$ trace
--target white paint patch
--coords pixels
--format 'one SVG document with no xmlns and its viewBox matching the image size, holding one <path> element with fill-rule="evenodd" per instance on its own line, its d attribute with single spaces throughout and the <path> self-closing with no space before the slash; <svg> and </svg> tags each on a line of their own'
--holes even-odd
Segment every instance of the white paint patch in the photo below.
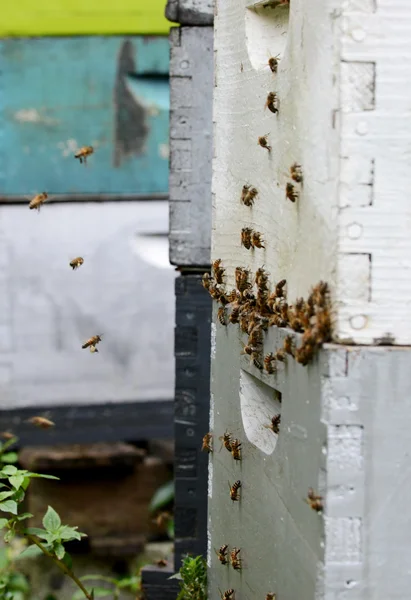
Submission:
<svg viewBox="0 0 411 600">
<path fill-rule="evenodd" d="M 21 123 L 28 123 L 48 125 L 56 125 L 61 121 L 42 115 L 36 108 L 31 108 L 29 109 L 22 109 L 14 113 L 14 119 Z"/>
<path fill-rule="evenodd" d="M 211 568 L 211 554 L 212 550 L 211 533 L 211 527 L 212 523 L 210 518 L 209 516 L 207 531 L 207 564 L 208 568 Z"/>
<path fill-rule="evenodd" d="M 214 425 L 215 421 L 214 417 L 215 413 L 214 411 L 215 407 L 214 395 L 212 392 L 210 395 L 210 408 L 209 415 L 210 413 L 209 422 L 210 431 L 212 432 L 214 429 Z"/>
<path fill-rule="evenodd" d="M 168 161 L 170 152 L 168 143 L 161 143 L 163 144 L 159 144 L 158 151 L 160 157 Z"/>
<path fill-rule="evenodd" d="M 208 498 L 212 500 L 213 484 L 212 486 L 213 478 L 213 464 L 211 460 L 212 459 L 209 459 L 208 470 Z"/>
<path fill-rule="evenodd" d="M 211 324 L 211 358 L 214 359 L 216 355 L 216 325 L 213 321 Z"/>
</svg>

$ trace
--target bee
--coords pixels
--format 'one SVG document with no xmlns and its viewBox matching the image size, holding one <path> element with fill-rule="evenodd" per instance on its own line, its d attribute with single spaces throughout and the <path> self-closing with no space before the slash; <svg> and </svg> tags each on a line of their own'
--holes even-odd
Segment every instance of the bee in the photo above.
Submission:
<svg viewBox="0 0 411 600">
<path fill-rule="evenodd" d="M 252 236 L 253 230 L 250 228 L 246 227 L 241 230 L 241 244 L 247 249 L 251 249 L 252 245 Z"/>
<path fill-rule="evenodd" d="M 222 306 L 218 309 L 217 313 L 217 317 L 221 325 L 226 326 L 227 326 L 226 319 L 226 314 L 224 306 Z"/>
<path fill-rule="evenodd" d="M 239 489 L 241 486 L 241 482 L 242 481 L 238 480 L 231 486 L 229 482 L 230 496 L 230 497 L 233 502 L 241 500 L 240 499 Z"/>
<path fill-rule="evenodd" d="M 292 356 L 293 356 L 294 352 L 293 347 L 293 340 L 292 336 L 289 335 L 284 339 L 283 346 L 284 351 L 288 354 Z"/>
<path fill-rule="evenodd" d="M 232 440 L 232 434 L 227 431 L 223 434 L 224 435 L 219 437 L 219 440 L 222 441 L 222 445 L 221 445 L 220 450 L 220 452 L 223 445 L 229 452 L 231 452 L 232 448 L 231 444 Z"/>
<path fill-rule="evenodd" d="M 305 498 L 305 503 L 309 504 L 310 508 L 318 512 L 322 511 L 323 509 L 322 496 L 316 495 L 313 489 L 309 488 L 307 496 L 307 498 Z"/>
<path fill-rule="evenodd" d="M 225 545 L 223 545 L 219 548 L 218 552 L 216 551 L 217 556 L 220 563 L 224 565 L 228 564 L 227 558 L 228 546 L 226 543 Z"/>
<path fill-rule="evenodd" d="M 81 257 L 76 257 L 69 263 L 73 270 L 77 269 L 78 268 L 84 263 L 84 259 Z"/>
<path fill-rule="evenodd" d="M 215 280 L 217 284 L 223 284 L 223 279 L 225 271 L 225 270 L 221 265 L 221 259 L 216 259 L 213 263 L 213 269 Z"/>
<path fill-rule="evenodd" d="M 276 358 L 275 356 L 272 352 L 264 356 L 264 369 L 270 374 L 275 374 L 277 371 L 276 362 Z"/>
<path fill-rule="evenodd" d="M 162 559 L 157 560 L 155 564 L 160 567 L 164 567 L 168 565 L 167 560 L 166 560 L 162 558 Z"/>
<path fill-rule="evenodd" d="M 38 427 L 43 429 L 47 429 L 52 427 L 56 424 L 55 423 L 48 419 L 44 417 L 38 416 L 34 416 L 27 420 L 30 422 L 34 425 Z"/>
<path fill-rule="evenodd" d="M 265 247 L 263 243 L 262 234 L 258 232 L 254 231 L 252 234 L 251 239 L 251 244 L 253 247 L 260 248 L 265 248 Z"/>
<path fill-rule="evenodd" d="M 276 600 L 276 594 L 274 593 L 267 593 L 266 596 L 265 600 Z"/>
<path fill-rule="evenodd" d="M 274 57 L 270 57 L 268 60 L 268 66 L 269 66 L 272 73 L 277 73 L 279 60 L 278 61 L 279 55 L 278 55 Z"/>
<path fill-rule="evenodd" d="M 242 548 L 238 548 L 234 547 L 230 554 L 230 558 L 231 566 L 236 570 L 241 570 L 242 566 L 242 560 L 239 556 L 241 549 Z"/>
<path fill-rule="evenodd" d="M 256 325 L 251 331 L 249 335 L 248 343 L 254 346 L 258 346 L 262 344 L 263 340 L 263 338 L 262 329 L 260 325 Z"/>
<path fill-rule="evenodd" d="M 239 439 L 233 438 L 231 441 L 231 453 L 235 461 L 241 461 L 241 443 Z"/>
<path fill-rule="evenodd" d="M 263 267 L 259 267 L 261 268 L 258 268 L 255 274 L 255 282 L 256 286 L 264 291 L 268 289 L 268 274 Z"/>
<path fill-rule="evenodd" d="M 274 114 L 278 112 L 278 101 L 277 94 L 273 92 L 270 92 L 267 96 L 266 102 L 265 104 L 265 108 L 267 108 Z"/>
<path fill-rule="evenodd" d="M 12 439 L 15 437 L 14 434 L 8 431 L 3 431 L 5 432 L 1 432 L 0 435 L 1 438 L 7 441 Z"/>
<path fill-rule="evenodd" d="M 84 146 L 77 151 L 74 156 L 77 160 L 78 158 L 81 164 L 82 163 L 86 164 L 87 160 L 87 156 L 89 156 L 94 153 L 94 148 L 91 146 Z"/>
<path fill-rule="evenodd" d="M 291 183 L 288 182 L 286 185 L 286 198 L 293 202 L 293 203 L 298 199 L 299 195 L 298 191 L 295 190 L 295 186 Z"/>
<path fill-rule="evenodd" d="M 298 183 L 300 183 L 303 181 L 303 177 L 301 165 L 294 163 L 290 168 L 290 174 L 292 179 Z"/>
<path fill-rule="evenodd" d="M 241 267 L 236 267 L 235 272 L 235 276 L 236 286 L 239 292 L 244 292 L 252 287 L 251 283 L 249 281 L 249 277 L 250 273 L 248 270 Z"/>
<path fill-rule="evenodd" d="M 250 187 L 249 185 L 244 185 L 242 189 L 241 200 L 243 204 L 250 207 L 253 205 L 255 198 L 258 194 L 258 190 L 254 187 Z"/>
<path fill-rule="evenodd" d="M 45 192 L 43 192 L 38 194 L 33 197 L 29 204 L 29 209 L 37 209 L 39 212 L 41 207 L 48 198 L 48 194 Z"/>
<path fill-rule="evenodd" d="M 166 511 L 161 511 L 156 517 L 153 521 L 157 526 L 157 527 L 161 528 L 162 527 L 168 523 L 172 517 L 172 514 Z"/>
<path fill-rule="evenodd" d="M 240 312 L 240 306 L 237 304 L 233 306 L 229 317 L 229 321 L 230 323 L 235 324 L 239 322 Z"/>
<path fill-rule="evenodd" d="M 281 416 L 282 415 L 278 414 L 272 417 L 270 425 L 264 425 L 265 428 L 268 428 L 272 430 L 275 434 L 279 434 L 279 428 L 281 421 Z"/>
<path fill-rule="evenodd" d="M 258 369 L 262 371 L 263 369 L 263 363 L 261 362 L 260 353 L 254 352 L 251 355 L 251 361 L 254 366 Z"/>
<path fill-rule="evenodd" d="M 203 287 L 207 290 L 209 290 L 210 287 L 213 280 L 209 273 L 207 273 L 207 272 L 203 274 L 202 279 L 202 283 Z"/>
<path fill-rule="evenodd" d="M 271 152 L 271 148 L 272 149 L 270 145 L 268 145 L 268 141 L 267 138 L 269 134 L 265 134 L 264 136 L 260 136 L 258 139 L 258 145 L 259 145 L 263 148 L 267 149 L 268 152 Z"/>
<path fill-rule="evenodd" d="M 223 592 L 219 589 L 221 600 L 235 600 L 234 591 L 234 589 L 229 589 L 224 592 Z"/>
<path fill-rule="evenodd" d="M 202 446 L 201 450 L 210 453 L 213 451 L 212 448 L 212 434 L 209 432 L 204 435 L 202 442 Z"/>
<path fill-rule="evenodd" d="M 92 346 L 96 346 L 101 340 L 101 336 L 99 335 L 95 335 L 87 340 L 82 346 L 82 349 L 85 349 Z"/>
<path fill-rule="evenodd" d="M 277 350 L 277 351 L 275 355 L 276 360 L 278 360 L 281 362 L 285 362 L 286 356 L 285 351 L 282 349 Z"/>
<path fill-rule="evenodd" d="M 284 297 L 284 287 L 286 284 L 286 279 L 282 279 L 284 280 L 280 280 L 276 285 L 275 290 L 275 294 L 277 298 Z"/>
</svg>

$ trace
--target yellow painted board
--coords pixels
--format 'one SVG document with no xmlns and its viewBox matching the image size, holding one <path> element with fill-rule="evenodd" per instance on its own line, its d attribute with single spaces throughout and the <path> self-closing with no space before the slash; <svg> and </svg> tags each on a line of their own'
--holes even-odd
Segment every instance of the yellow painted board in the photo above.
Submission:
<svg viewBox="0 0 411 600">
<path fill-rule="evenodd" d="M 149 34 L 156 35 L 167 35 L 172 24 L 166 19 L 164 15 L 166 0 L 13 0 L 7 1 L 3 0 L 1 4 L 0 37 L 26 36 L 81 35 Z"/>
</svg>

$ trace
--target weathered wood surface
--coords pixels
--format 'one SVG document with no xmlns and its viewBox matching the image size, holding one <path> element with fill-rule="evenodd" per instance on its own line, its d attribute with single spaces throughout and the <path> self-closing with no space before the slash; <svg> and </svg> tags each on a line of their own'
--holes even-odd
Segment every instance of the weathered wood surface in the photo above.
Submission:
<svg viewBox="0 0 411 600">
<path fill-rule="evenodd" d="M 184 266 L 206 265 L 210 263 L 211 202 L 212 116 L 213 56 L 213 27 L 181 27 L 172 29 L 170 35 L 171 54 L 170 67 L 170 170 L 169 185 L 170 207 L 170 260 L 172 264 Z"/>
<path fill-rule="evenodd" d="M 167 19 L 185 26 L 189 25 L 194 26 L 212 25 L 214 17 L 214 0 L 168 0 L 166 7 L 165 14 Z"/>
<path fill-rule="evenodd" d="M 2 76 L 2 92 L 0 108 L 0 124 L 2 135 L 2 157 L 0 173 L 0 197 L 38 193 L 44 190 L 50 194 L 143 194 L 168 193 L 169 114 L 169 46 L 167 37 L 136 36 L 120 37 L 100 37 L 32 38 L 2 40 L 0 44 L 0 60 Z M 84 145 L 92 145 L 96 152 L 87 159 L 87 166 L 81 165 L 74 157 L 75 151 Z"/>
<path fill-rule="evenodd" d="M 232 274 L 238 263 L 254 269 L 264 263 L 275 281 L 287 277 L 289 301 L 308 293 L 310 287 L 322 278 L 331 284 L 335 307 L 335 339 L 347 343 L 372 344 L 390 340 L 396 344 L 409 344 L 411 340 L 411 323 L 409 307 L 411 296 L 411 238 L 408 226 L 411 214 L 408 192 L 411 186 L 410 148 L 411 54 L 411 6 L 406 0 L 356 1 L 325 0 L 315 1 L 292 0 L 291 6 L 266 3 L 256 10 L 243 0 L 217 2 L 215 25 L 215 151 L 213 191 L 215 196 L 213 256 L 221 256 Z M 266 249 L 252 252 L 240 247 L 240 231 L 246 225 L 261 231 L 266 240 Z M 290 166 L 296 162 L 303 166 L 303 185 L 294 184 L 301 197 L 294 203 L 286 199 L 285 188 L 290 179 Z M 260 191 L 252 209 L 240 204 L 241 189 L 246 182 Z M 263 108 L 269 91 L 277 93 L 279 112 L 275 114 Z M 268 57 L 279 55 L 278 73 L 273 75 L 267 64 Z M 268 133 L 271 154 L 257 144 L 258 137 Z"/>
</svg>

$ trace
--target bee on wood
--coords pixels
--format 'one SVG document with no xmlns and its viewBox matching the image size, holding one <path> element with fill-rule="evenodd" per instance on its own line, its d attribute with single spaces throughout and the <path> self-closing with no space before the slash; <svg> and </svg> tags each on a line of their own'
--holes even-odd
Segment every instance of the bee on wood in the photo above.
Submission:
<svg viewBox="0 0 411 600">
<path fill-rule="evenodd" d="M 267 96 L 266 102 L 265 104 L 265 108 L 267 108 L 274 114 L 278 112 L 278 98 L 276 93 L 272 92 L 270 92 Z"/>
<path fill-rule="evenodd" d="M 292 356 L 293 356 L 294 352 L 294 349 L 293 340 L 292 336 L 287 336 L 284 340 L 283 344 L 283 348 L 286 353 Z"/>
<path fill-rule="evenodd" d="M 281 420 L 281 416 L 282 415 L 278 414 L 272 417 L 270 425 L 264 425 L 265 428 L 268 428 L 272 430 L 275 434 L 279 434 Z"/>
<path fill-rule="evenodd" d="M 253 247 L 260 248 L 265 248 L 264 244 L 263 243 L 262 234 L 258 232 L 254 231 L 252 233 L 251 240 L 251 244 Z"/>
<path fill-rule="evenodd" d="M 307 498 L 305 498 L 305 503 L 309 504 L 310 508 L 318 512 L 322 511 L 323 509 L 322 496 L 316 495 L 313 489 L 309 488 L 307 496 Z"/>
<path fill-rule="evenodd" d="M 242 293 L 246 290 L 250 289 L 252 286 L 249 281 L 249 277 L 250 273 L 248 270 L 241 267 L 236 267 L 235 272 L 235 276 L 236 286 L 238 290 Z"/>
<path fill-rule="evenodd" d="M 260 325 L 256 325 L 251 331 L 249 335 L 248 344 L 254 346 L 258 346 L 262 344 L 263 340 L 263 338 L 262 329 Z"/>
<path fill-rule="evenodd" d="M 234 547 L 230 554 L 230 558 L 231 566 L 232 566 L 234 570 L 241 570 L 242 566 L 242 560 L 239 556 L 241 549 L 239 548 Z"/>
<path fill-rule="evenodd" d="M 216 550 L 217 557 L 221 564 L 226 565 L 228 564 L 227 556 L 228 550 L 228 545 L 226 544 L 219 547 L 218 553 Z"/>
<path fill-rule="evenodd" d="M 227 326 L 226 319 L 226 312 L 224 306 L 222 306 L 218 309 L 217 313 L 217 317 L 221 325 L 226 326 Z"/>
<path fill-rule="evenodd" d="M 273 325 L 277 327 L 282 328 L 286 327 L 287 325 L 286 321 L 281 318 L 282 317 L 274 313 L 269 319 L 270 326 L 274 326 Z"/>
<path fill-rule="evenodd" d="M 231 453 L 235 461 L 241 461 L 241 443 L 239 439 L 233 438 L 231 441 Z"/>
<path fill-rule="evenodd" d="M 90 338 L 82 345 L 82 349 L 85 349 L 91 346 L 96 346 L 101 340 L 101 336 L 99 335 L 95 335 Z"/>
<path fill-rule="evenodd" d="M 213 263 L 213 270 L 215 279 L 217 284 L 223 284 L 223 281 L 225 270 L 221 265 L 221 259 L 216 259 Z"/>
<path fill-rule="evenodd" d="M 268 65 L 272 73 L 277 73 L 279 60 L 278 61 L 279 55 L 278 55 L 274 57 L 270 57 L 268 60 Z"/>
<path fill-rule="evenodd" d="M 209 453 L 213 452 L 212 447 L 212 436 L 211 432 L 209 432 L 204 435 L 202 442 L 202 446 L 201 450 L 203 451 L 207 451 Z"/>
<path fill-rule="evenodd" d="M 202 283 L 203 287 L 207 290 L 209 290 L 210 287 L 213 280 L 209 273 L 207 273 L 207 272 L 203 274 L 202 279 Z"/>
<path fill-rule="evenodd" d="M 224 435 L 219 437 L 219 440 L 223 442 L 222 443 L 220 448 L 220 452 L 223 446 L 231 453 L 232 447 L 231 442 L 232 444 L 232 434 L 227 431 L 223 434 Z"/>
<path fill-rule="evenodd" d="M 265 355 L 264 360 L 264 368 L 267 372 L 269 374 L 275 374 L 277 371 L 276 363 L 276 359 L 275 355 L 271 352 L 269 354 Z"/>
<path fill-rule="evenodd" d="M 238 480 L 231 486 L 229 482 L 230 496 L 230 497 L 233 502 L 241 500 L 240 499 L 240 495 L 239 490 L 241 486 L 241 482 L 242 481 Z"/>
<path fill-rule="evenodd" d="M 258 351 L 256 347 L 250 345 L 246 345 L 242 343 L 243 347 L 242 351 L 239 353 L 242 355 L 246 354 L 250 356 L 255 352 L 257 352 Z"/>
<path fill-rule="evenodd" d="M 29 204 L 29 209 L 37 209 L 39 212 L 41 207 L 48 198 L 48 195 L 45 191 L 34 196 L 31 200 Z"/>
<path fill-rule="evenodd" d="M 295 186 L 291 183 L 289 181 L 286 185 L 286 198 L 290 200 L 290 201 L 294 203 L 298 198 L 299 194 L 297 190 L 295 190 Z"/>
<path fill-rule="evenodd" d="M 260 290 L 266 291 L 268 288 L 268 274 L 263 267 L 261 267 L 256 271 L 255 278 L 255 283 Z"/>
<path fill-rule="evenodd" d="M 224 592 L 223 592 L 219 589 L 221 600 L 235 600 L 234 591 L 234 589 L 229 589 Z"/>
<path fill-rule="evenodd" d="M 276 600 L 276 594 L 274 593 L 267 593 L 266 596 L 265 600 Z"/>
<path fill-rule="evenodd" d="M 282 279 L 276 284 L 275 291 L 276 297 L 281 298 L 279 297 L 284 297 L 284 288 L 286 284 L 286 279 Z"/>
<path fill-rule="evenodd" d="M 293 315 L 291 315 L 290 318 L 290 322 L 289 324 L 291 328 L 292 329 L 296 332 L 301 333 L 303 333 L 304 330 L 303 325 L 300 319 L 299 319 Z"/>
<path fill-rule="evenodd" d="M 228 303 L 233 303 L 240 298 L 240 295 L 238 291 L 239 290 L 233 289 L 230 293 L 226 294 L 226 297 L 228 301 Z"/>
<path fill-rule="evenodd" d="M 290 168 L 290 172 L 291 180 L 292 178 L 295 182 L 300 183 L 303 181 L 303 177 L 301 165 L 294 163 Z"/>
<path fill-rule="evenodd" d="M 252 236 L 253 230 L 250 228 L 246 227 L 241 230 L 241 244 L 247 249 L 251 249 L 252 245 Z"/>
<path fill-rule="evenodd" d="M 34 416 L 27 420 L 34 425 L 42 429 L 47 429 L 52 427 L 55 426 L 55 423 L 48 419 L 44 417 L 40 416 Z"/>
<path fill-rule="evenodd" d="M 158 560 L 157 560 L 155 564 L 159 567 L 164 567 L 168 565 L 167 560 L 166 560 L 162 558 Z"/>
<path fill-rule="evenodd" d="M 268 145 L 268 141 L 267 138 L 269 134 L 265 134 L 264 136 L 260 136 L 258 139 L 258 145 L 259 145 L 263 148 L 264 148 L 269 152 L 271 152 L 271 148 L 272 149 L 270 145 Z"/>
<path fill-rule="evenodd" d="M 86 164 L 87 162 L 87 157 L 94 153 L 94 148 L 91 146 L 84 146 L 77 151 L 74 156 L 77 160 L 78 158 L 81 164 L 82 163 Z"/>
<path fill-rule="evenodd" d="M 72 260 L 71 260 L 69 264 L 72 268 L 74 270 L 78 268 L 84 263 L 84 259 L 81 257 L 77 257 Z"/>
<path fill-rule="evenodd" d="M 260 353 L 254 352 L 251 355 L 251 361 L 254 366 L 261 371 L 263 370 L 263 364 L 261 361 Z"/>
<path fill-rule="evenodd" d="M 244 185 L 242 189 L 241 200 L 243 204 L 249 207 L 253 206 L 254 201 L 257 195 L 258 195 L 258 191 L 255 187 L 251 187 L 248 185 Z"/>
<path fill-rule="evenodd" d="M 286 354 L 283 349 L 278 349 L 275 355 L 276 360 L 278 360 L 281 362 L 285 362 L 286 356 Z"/>
<path fill-rule="evenodd" d="M 307 344 L 296 350 L 295 355 L 295 360 L 302 365 L 305 366 L 314 358 L 315 354 L 315 346 Z"/>
<path fill-rule="evenodd" d="M 239 322 L 240 312 L 240 306 L 237 304 L 233 306 L 229 317 L 229 322 L 233 324 L 235 324 Z"/>
</svg>

